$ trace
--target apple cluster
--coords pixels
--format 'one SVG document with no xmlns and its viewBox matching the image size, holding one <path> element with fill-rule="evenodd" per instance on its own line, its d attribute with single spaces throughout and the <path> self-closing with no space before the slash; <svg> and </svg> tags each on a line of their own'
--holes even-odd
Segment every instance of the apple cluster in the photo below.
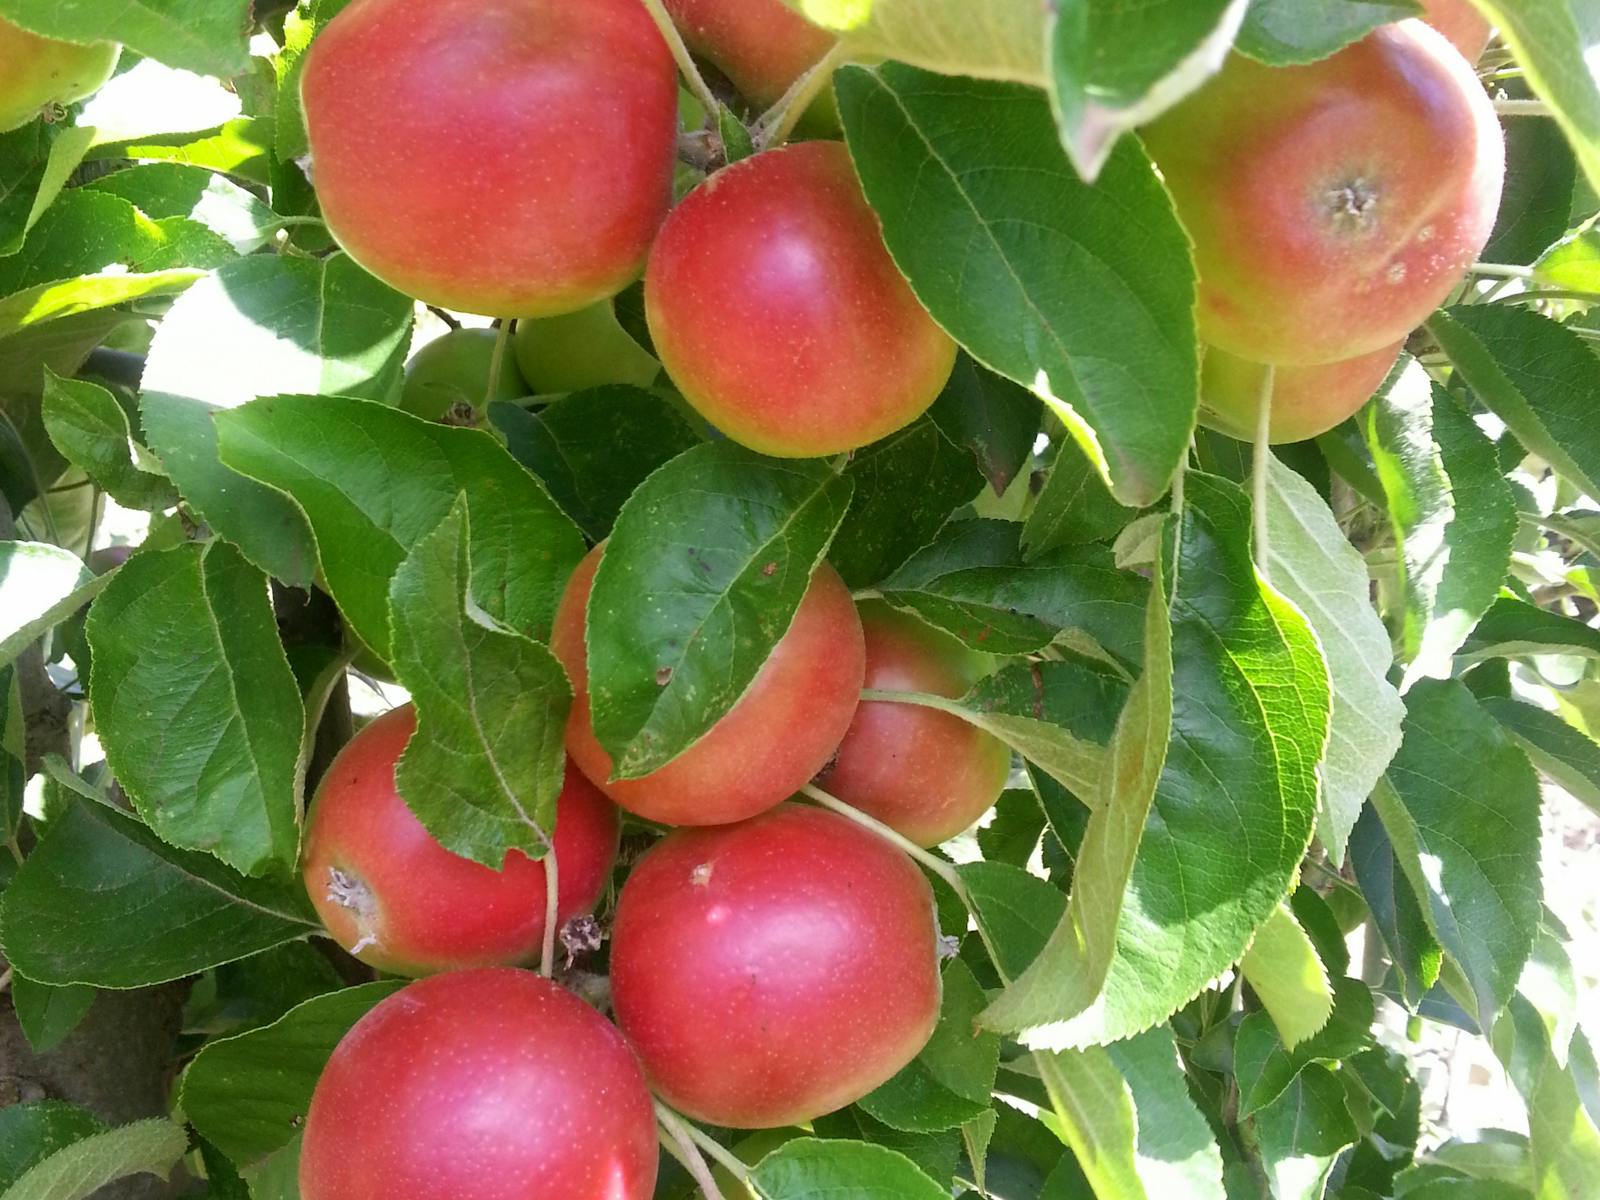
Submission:
<svg viewBox="0 0 1600 1200">
<path fill-rule="evenodd" d="M 308 1113 L 300 1178 L 306 1200 L 547 1196 L 618 1200 L 650 1196 L 656 1176 L 657 1103 L 716 1127 L 793 1127 L 854 1102 L 908 1065 L 933 1033 L 940 1009 L 939 934 L 928 880 L 880 827 L 917 846 L 933 847 L 975 824 L 999 797 L 1012 762 L 1006 745 L 947 712 L 863 695 L 863 689 L 959 697 L 992 668 L 986 657 L 882 601 L 856 602 L 832 566 L 818 566 L 790 626 L 737 703 L 694 745 L 651 774 L 620 780 L 592 725 L 586 632 L 601 542 L 572 575 L 550 641 L 573 686 L 565 777 L 545 858 L 510 852 L 498 871 L 456 856 L 433 839 L 397 791 L 395 770 L 416 725 L 408 707 L 374 720 L 332 762 L 310 808 L 303 880 L 331 936 L 375 969 L 420 979 L 374 1008 L 334 1051 Z M 458 405 L 666 376 L 718 432 L 768 456 L 813 457 L 855 450 L 915 421 L 946 385 L 957 351 L 892 261 L 843 143 L 826 137 L 765 148 L 715 172 L 673 204 L 681 89 L 672 50 L 641 0 L 356 0 L 322 30 L 305 60 L 302 94 L 318 199 L 338 245 L 379 278 L 430 306 L 517 321 L 513 363 L 496 364 L 493 332 L 461 329 L 423 349 L 408 367 L 402 406 L 425 419 L 448 419 Z M 1412 328 L 1447 296 L 1488 239 L 1503 180 L 1504 153 L 1494 113 L 1463 54 L 1479 54 L 1488 33 L 1463 0 L 1435 0 L 1432 14 L 1456 44 L 1417 20 L 1386 27 L 1317 64 L 1271 69 L 1235 54 L 1212 82 L 1142 132 L 1195 245 L 1204 421 L 1252 438 L 1267 394 L 1272 441 L 1314 437 L 1359 408 L 1388 374 Z M 755 104 L 772 104 L 831 50 L 832 39 L 774 0 L 665 0 L 686 45 Z M 598 908 L 608 917 L 610 1017 L 527 967 L 555 930 L 575 930 Z M 619 325 L 611 298 L 641 275 L 650 354 Z M 623 815 L 662 836 L 625 871 L 612 901 Z M 866 820 L 796 801 L 813 781 Z"/>
</svg>

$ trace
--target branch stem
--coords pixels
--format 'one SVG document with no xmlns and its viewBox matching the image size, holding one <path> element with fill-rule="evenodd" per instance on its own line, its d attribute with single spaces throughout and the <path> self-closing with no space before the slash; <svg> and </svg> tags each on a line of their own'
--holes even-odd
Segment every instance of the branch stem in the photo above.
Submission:
<svg viewBox="0 0 1600 1200">
<path fill-rule="evenodd" d="M 640 0 L 656 24 L 691 92 L 704 109 L 707 120 L 714 122 L 720 103 L 701 75 L 688 49 L 661 0 Z"/>
<path fill-rule="evenodd" d="M 689 1173 L 707 1200 L 725 1200 L 715 1181 L 710 1168 L 690 1137 L 686 1125 L 677 1115 L 657 1101 L 655 1107 L 659 1128 L 658 1135 L 663 1146 Z"/>
<path fill-rule="evenodd" d="M 1534 99 L 1497 99 L 1492 102 L 1497 113 L 1502 116 L 1527 117 L 1552 117 L 1556 114 L 1545 101 Z"/>
<path fill-rule="evenodd" d="M 827 85 L 835 69 L 844 58 L 843 44 L 836 42 L 825 55 L 795 81 L 790 87 L 755 123 L 751 137 L 757 151 L 781 144 L 788 139 L 807 110 Z"/>
</svg>

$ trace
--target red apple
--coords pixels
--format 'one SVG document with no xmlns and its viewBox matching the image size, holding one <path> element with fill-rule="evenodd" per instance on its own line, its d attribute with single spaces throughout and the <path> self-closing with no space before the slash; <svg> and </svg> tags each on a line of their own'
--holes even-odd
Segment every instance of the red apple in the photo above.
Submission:
<svg viewBox="0 0 1600 1200">
<path fill-rule="evenodd" d="M 716 825 L 749 818 L 790 797 L 826 764 L 851 722 L 864 676 L 863 633 L 847 587 L 830 565 L 819 566 L 790 626 L 739 701 L 695 744 L 664 766 L 639 779 L 611 780 L 612 759 L 593 734 L 589 702 L 585 622 L 590 592 L 604 543 L 579 563 L 558 607 L 551 647 L 565 668 L 575 692 L 567 729 L 567 751 L 583 772 L 620 806 L 649 820 L 676 825 Z"/>
<path fill-rule="evenodd" d="M 639 1056 L 652 1087 L 669 1104 L 692 1117 L 725 1127 L 760 1128 L 802 1123 L 856 1101 L 909 1063 L 929 1040 L 938 1016 L 941 995 L 932 890 L 912 862 L 883 838 L 831 812 L 788 804 L 740 825 L 672 833 L 639 861 L 620 894 L 613 934 L 611 974 L 616 1019 Z"/>
<path fill-rule="evenodd" d="M 415 976 L 450 969 L 531 962 L 539 956 L 545 931 L 546 883 L 544 864 L 511 850 L 499 872 L 450 852 L 433 839 L 395 790 L 395 765 L 415 729 L 414 711 L 408 705 L 383 715 L 361 730 L 331 763 L 310 809 L 302 874 L 307 892 L 332 937 L 361 960 L 388 972 Z M 616 857 L 620 824 L 615 807 L 569 763 L 558 804 L 554 838 L 558 881 L 558 922 L 589 911 L 601 895 Z"/>
<path fill-rule="evenodd" d="M 1328 431 L 1359 410 L 1375 393 L 1392 370 L 1404 345 L 1400 343 L 1352 360 L 1298 367 L 1276 367 L 1274 373 L 1269 439 L 1273 444 L 1303 441 Z M 1267 366 L 1242 360 L 1215 347 L 1207 347 L 1203 358 L 1200 421 L 1230 436 L 1245 441 L 1254 441 L 1259 403 Z"/>
<path fill-rule="evenodd" d="M 47 106 L 71 104 L 94 93 L 110 78 L 120 58 L 121 45 L 104 41 L 83 45 L 36 35 L 6 20 L 0 18 L 0 133 L 17 129 L 35 119 Z"/>
<path fill-rule="evenodd" d="M 719 69 L 746 98 L 763 107 L 774 104 L 794 82 L 830 50 L 836 38 L 776 0 L 664 0 L 667 9 L 689 49 Z"/>
<path fill-rule="evenodd" d="M 833 795 L 868 813 L 919 845 L 934 846 L 967 829 L 992 806 L 1004 788 L 1012 757 L 1005 743 L 954 715 L 911 703 L 863 701 L 834 759 L 818 782 Z M 950 636 L 874 600 L 860 605 L 866 648 L 866 689 L 917 692 L 953 698 L 963 695 L 991 668 L 987 659 Z"/>
<path fill-rule="evenodd" d="M 900 429 L 924 412 L 942 390 L 954 363 L 955 345 L 923 309 L 890 257 L 842 143 L 806 142 L 763 152 L 714 174 L 673 211 L 653 248 L 645 276 L 646 314 L 658 356 L 685 397 L 710 423 L 741 444 L 778 457 L 812 457 L 854 449 Z"/>
<path fill-rule="evenodd" d="M 317 193 L 331 232 L 351 257 L 396 289 L 449 309 L 506 317 L 544 315 L 575 310 L 614 293 L 636 276 L 670 202 L 676 140 L 677 76 L 671 54 L 639 0 L 360 0 L 331 20 L 307 53 L 302 93 Z"/>
<path fill-rule="evenodd" d="M 552 982 L 528 972 L 502 968 L 454 972 L 411 984 L 378 1004 L 338 1043 L 316 1087 L 305 1123 L 298 1179 L 303 1200 L 649 1200 L 656 1181 L 658 1154 L 653 1106 L 638 1064 L 619 1033 L 594 1010 Z"/>
<path fill-rule="evenodd" d="M 1480 13 L 1469 0 L 1421 0 L 1424 11 L 1423 19 L 1439 31 L 1459 50 L 1469 63 L 1475 63 L 1481 58 L 1491 39 L 1492 29 L 1489 20 Z"/>
<path fill-rule="evenodd" d="M 1272 68 L 1235 54 L 1215 80 L 1145 130 L 1146 143 L 1163 174 L 1194 244 L 1200 279 L 1198 317 L 1202 340 L 1250 361 L 1303 366 L 1352 359 L 1399 342 L 1443 301 L 1481 251 L 1496 219 L 1504 173 L 1504 142 L 1494 109 L 1471 70 L 1442 36 L 1419 20 L 1385 26 L 1327 59 L 1309 65 Z"/>
</svg>

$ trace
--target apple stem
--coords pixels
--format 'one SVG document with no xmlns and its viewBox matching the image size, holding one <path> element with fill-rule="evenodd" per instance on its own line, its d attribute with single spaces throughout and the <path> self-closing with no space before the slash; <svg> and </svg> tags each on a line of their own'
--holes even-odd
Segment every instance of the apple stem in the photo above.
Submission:
<svg viewBox="0 0 1600 1200">
<path fill-rule="evenodd" d="M 1535 277 L 1536 272 L 1532 267 L 1517 265 L 1480 262 L 1473 264 L 1469 269 L 1471 274 L 1484 277 L 1514 279 L 1530 279 Z"/>
<path fill-rule="evenodd" d="M 706 120 L 714 123 L 721 105 L 697 68 L 688 49 L 661 0 L 641 0 L 644 6 L 657 26 L 691 92 L 704 109 Z"/>
<path fill-rule="evenodd" d="M 502 318 L 496 325 L 496 338 L 491 359 L 486 393 L 482 405 L 485 413 L 499 386 L 511 328 L 511 320 Z"/>
<path fill-rule="evenodd" d="M 689 1173 L 706 1200 L 725 1200 L 706 1161 L 690 1138 L 683 1122 L 670 1110 L 656 1101 L 655 1108 L 659 1125 L 658 1137 L 662 1145 Z"/>
<path fill-rule="evenodd" d="M 1269 532 L 1267 501 L 1269 470 L 1272 459 L 1270 444 L 1270 424 L 1276 369 L 1271 364 L 1266 367 L 1259 394 L 1257 421 L 1253 451 L 1252 478 L 1252 512 L 1254 524 L 1253 546 L 1256 569 L 1263 580 L 1268 582 Z"/>
<path fill-rule="evenodd" d="M 796 80 L 784 94 L 755 122 L 751 138 L 757 151 L 781 144 L 786 141 L 808 108 L 827 85 L 835 69 L 845 57 L 843 42 L 836 42 L 822 58 Z"/>
<path fill-rule="evenodd" d="M 544 866 L 546 889 L 545 922 L 539 973 L 546 978 L 552 978 L 554 971 L 559 905 L 559 869 L 553 838 L 545 836 L 546 852 L 542 861 Z"/>
</svg>

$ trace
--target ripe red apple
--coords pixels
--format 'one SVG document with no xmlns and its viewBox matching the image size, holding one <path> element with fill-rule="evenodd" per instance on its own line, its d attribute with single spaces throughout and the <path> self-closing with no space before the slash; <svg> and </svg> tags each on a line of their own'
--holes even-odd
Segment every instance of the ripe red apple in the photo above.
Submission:
<svg viewBox="0 0 1600 1200">
<path fill-rule="evenodd" d="M 811 457 L 855 449 L 903 427 L 925 411 L 942 389 L 954 364 L 955 344 L 922 308 L 890 257 L 842 143 L 809 141 L 766 151 L 716 173 L 686 198 L 667 220 L 650 256 L 645 279 L 646 315 L 658 356 L 683 394 L 709 422 L 741 444 L 778 457 Z"/>
<path fill-rule="evenodd" d="M 934 846 L 967 829 L 992 806 L 1004 788 L 1012 757 L 1005 743 L 954 715 L 914 704 L 863 700 L 832 762 L 818 782 L 833 795 L 868 813 L 919 845 Z M 988 660 L 942 632 L 883 603 L 874 600 L 860 605 L 866 648 L 866 689 L 919 692 L 954 698 L 964 694 L 991 669 Z"/>
<path fill-rule="evenodd" d="M 1459 50 L 1469 63 L 1475 63 L 1481 58 L 1491 39 L 1492 29 L 1489 20 L 1480 13 L 1469 0 L 1421 0 L 1424 11 L 1423 20 L 1437 29 Z"/>
<path fill-rule="evenodd" d="M 637 275 L 670 202 L 676 139 L 677 75 L 670 51 L 639 0 L 361 0 L 330 21 L 307 53 L 301 88 L 317 193 L 330 230 L 345 250 L 369 271 L 406 294 L 455 310 L 507 317 L 570 312 L 616 292 Z"/>
<path fill-rule="evenodd" d="M 1274 373 L 1269 439 L 1273 444 L 1303 441 L 1326 432 L 1359 410 L 1375 393 L 1392 370 L 1404 345 L 1400 343 L 1351 360 L 1301 367 L 1276 367 Z M 1230 436 L 1253 442 L 1266 366 L 1246 361 L 1214 347 L 1207 347 L 1202 365 L 1201 422 Z"/>
<path fill-rule="evenodd" d="M 656 1182 L 658 1155 L 653 1105 L 638 1064 L 615 1028 L 582 1001 L 548 980 L 524 971 L 503 968 L 454 972 L 414 983 L 377 1004 L 338 1044 L 317 1084 L 307 1116 L 298 1174 L 301 1200 L 532 1200 L 649 1200 Z"/>
<path fill-rule="evenodd" d="M 802 1123 L 858 1100 L 912 1060 L 931 1036 L 941 1003 L 932 890 L 912 862 L 885 839 L 832 812 L 788 804 L 739 825 L 673 832 L 640 860 L 622 889 L 614 923 L 611 968 L 616 1019 L 638 1054 L 652 1087 L 669 1104 L 692 1117 L 729 1128 L 762 1128 Z"/>
<path fill-rule="evenodd" d="M 535 395 L 567 393 L 610 384 L 626 384 L 648 388 L 660 373 L 660 364 L 620 325 L 611 300 L 604 300 L 579 311 L 559 316 L 517 322 L 513 343 L 518 367 Z"/>
<path fill-rule="evenodd" d="M 525 963 L 538 958 L 545 930 L 546 902 L 545 866 L 516 850 L 508 853 L 500 872 L 453 854 L 433 839 L 395 789 L 395 765 L 415 728 L 414 710 L 408 705 L 384 714 L 360 731 L 332 762 L 310 808 L 302 873 L 307 892 L 332 937 L 361 960 L 390 973 L 417 975 L 456 968 Z M 617 854 L 620 824 L 616 808 L 569 763 L 558 804 L 554 837 L 558 880 L 558 922 L 589 911 L 602 893 Z"/>
<path fill-rule="evenodd" d="M 1505 168 L 1503 134 L 1491 104 L 1471 70 L 1440 34 L 1419 20 L 1381 27 L 1359 42 L 1313 65 L 1271 68 L 1235 54 L 1215 80 L 1145 130 L 1146 144 L 1163 173 L 1194 244 L 1200 279 L 1198 318 L 1202 340 L 1247 360 L 1300 366 L 1351 359 L 1399 342 L 1443 300 L 1484 246 L 1496 218 Z"/>
<path fill-rule="evenodd" d="M 763 107 L 774 104 L 796 80 L 828 52 L 836 38 L 776 0 L 665 0 L 665 6 L 689 49 L 719 69 L 747 99 Z"/>
<path fill-rule="evenodd" d="M 40 36 L 0 18 L 0 133 L 17 129 L 35 119 L 46 106 L 69 104 L 90 96 L 110 78 L 120 58 L 121 46 L 108 41 L 83 45 Z"/>
<path fill-rule="evenodd" d="M 604 543 L 580 562 L 559 604 L 550 647 L 564 665 L 575 692 L 567 729 L 567 750 L 582 771 L 619 805 L 646 819 L 673 825 L 718 825 L 745 819 L 770 808 L 794 794 L 824 766 L 851 723 L 865 674 L 862 626 L 848 590 L 834 569 L 824 563 L 818 568 L 790 626 L 739 701 L 694 745 L 664 766 L 641 778 L 612 781 L 612 758 L 594 736 L 589 703 L 585 626 L 588 600 Z"/>
<path fill-rule="evenodd" d="M 422 346 L 407 363 L 400 402 L 401 409 L 428 420 L 438 420 L 459 404 L 482 410 L 486 399 L 513 400 L 530 394 L 509 349 L 504 355 L 494 394 L 487 393 L 497 335 L 493 329 L 463 328 L 450 331 Z"/>
</svg>

